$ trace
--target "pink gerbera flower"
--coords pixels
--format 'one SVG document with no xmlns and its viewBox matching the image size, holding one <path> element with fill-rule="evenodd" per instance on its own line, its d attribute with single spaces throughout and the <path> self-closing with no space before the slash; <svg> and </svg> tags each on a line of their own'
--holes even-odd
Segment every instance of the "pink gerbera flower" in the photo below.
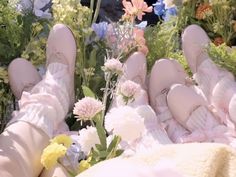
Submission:
<svg viewBox="0 0 236 177">
<path fill-rule="evenodd" d="M 133 18 L 133 20 L 136 16 L 139 20 L 142 20 L 142 16 L 145 15 L 145 12 L 152 12 L 153 8 L 152 6 L 148 6 L 146 2 L 143 1 L 145 0 L 131 0 L 131 2 L 126 0 L 123 0 L 122 2 L 124 7 L 125 13 L 126 18 L 127 16 Z"/>
</svg>

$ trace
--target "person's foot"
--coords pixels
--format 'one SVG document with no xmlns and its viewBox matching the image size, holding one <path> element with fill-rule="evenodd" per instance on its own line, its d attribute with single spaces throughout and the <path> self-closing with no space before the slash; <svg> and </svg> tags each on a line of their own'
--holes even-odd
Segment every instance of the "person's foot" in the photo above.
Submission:
<svg viewBox="0 0 236 177">
<path fill-rule="evenodd" d="M 184 54 L 184 55 L 191 70 L 193 74 L 197 72 L 197 69 L 200 64 L 209 57 L 207 51 L 206 53 L 206 48 L 210 42 L 210 40 L 207 34 L 206 33 L 200 26 L 196 25 L 189 25 L 184 31 L 182 35 L 182 46 Z"/>
<path fill-rule="evenodd" d="M 37 83 L 41 81 L 41 77 L 37 70 L 30 62 L 25 59 L 21 58 L 17 58 L 11 62 L 8 68 L 8 73 L 10 86 L 13 93 L 15 97 L 19 100 L 21 97 L 23 91 L 30 91 Z"/>
<path fill-rule="evenodd" d="M 66 25 L 60 24 L 56 24 L 51 30 L 48 38 L 46 50 L 46 54 L 47 60 L 46 64 L 47 66 L 52 63 L 59 63 L 63 64 L 68 65 L 68 71 L 70 75 L 71 83 L 69 87 L 69 95 L 71 100 L 70 107 L 70 108 L 73 106 L 75 97 L 74 90 L 74 73 L 75 69 L 76 53 L 76 42 L 74 36 L 72 32 Z"/>
<path fill-rule="evenodd" d="M 191 131 L 193 131 L 193 127 L 197 124 L 196 126 L 202 127 L 206 126 L 204 121 L 202 121 L 202 119 L 206 119 L 205 114 L 197 114 L 200 116 L 196 117 L 192 116 L 197 109 L 202 106 L 204 107 L 207 106 L 207 102 L 198 94 L 191 88 L 188 87 L 184 85 L 179 84 L 175 84 L 171 86 L 170 90 L 167 95 L 167 103 L 170 110 L 173 116 L 180 124 L 186 128 Z M 195 117 L 199 119 L 200 120 L 195 120 L 190 119 L 193 117 L 194 119 Z M 198 118 L 201 117 L 202 115 L 202 118 Z"/>
<path fill-rule="evenodd" d="M 119 81 L 120 82 L 126 81 L 127 80 L 131 80 L 137 83 L 138 84 L 140 84 L 143 89 L 146 89 L 146 79 L 147 69 L 146 62 L 146 58 L 144 54 L 140 52 L 135 52 L 128 58 L 124 64 L 123 69 L 124 67 L 124 74 Z"/>
<path fill-rule="evenodd" d="M 185 84 L 186 79 L 187 75 L 181 66 L 178 62 L 174 60 L 165 59 L 161 59 L 157 61 L 156 62 L 151 71 L 151 73 L 149 81 L 149 94 L 150 104 L 157 114 L 161 113 L 159 109 L 159 108 L 168 106 L 167 105 L 166 100 L 166 96 L 170 88 L 173 84 Z"/>
</svg>

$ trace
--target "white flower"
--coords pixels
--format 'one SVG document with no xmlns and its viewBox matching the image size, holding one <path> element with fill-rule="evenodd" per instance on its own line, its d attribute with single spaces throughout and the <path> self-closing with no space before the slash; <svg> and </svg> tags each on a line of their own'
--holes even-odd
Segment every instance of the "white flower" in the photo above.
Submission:
<svg viewBox="0 0 236 177">
<path fill-rule="evenodd" d="M 75 105 L 73 112 L 79 118 L 83 120 L 92 120 L 90 119 L 95 118 L 93 117 L 104 109 L 104 107 L 101 101 L 98 100 L 91 97 L 84 97 L 84 98 L 78 101 Z"/>
<path fill-rule="evenodd" d="M 122 107 L 114 108 L 110 110 L 110 111 L 105 117 L 105 126 L 106 130 L 113 133 L 113 134 L 121 136 L 121 139 L 125 141 L 133 141 L 141 136 L 141 135 L 144 130 L 144 119 L 137 113 L 135 109 L 128 106 L 124 106 Z"/>
<path fill-rule="evenodd" d="M 50 2 L 52 0 L 35 0 L 34 3 L 34 12 L 36 16 L 43 18 L 51 18 L 52 16 L 53 15 L 49 12 L 50 10 L 49 8 L 45 8 Z"/>
<path fill-rule="evenodd" d="M 20 0 L 17 5 L 17 10 L 22 11 L 32 10 L 32 5 L 33 7 L 32 2 L 31 0 Z"/>
<path fill-rule="evenodd" d="M 123 97 L 124 101 L 128 103 L 130 99 L 131 100 L 134 101 L 134 100 L 141 92 L 141 86 L 138 84 L 130 80 L 128 80 L 118 86 L 118 96 L 120 93 Z"/>
<path fill-rule="evenodd" d="M 79 135 L 78 140 L 81 146 L 81 150 L 87 155 L 88 155 L 92 147 L 94 148 L 95 146 L 95 144 L 99 144 L 100 143 L 96 128 L 91 126 L 87 126 L 87 127 L 82 129 L 79 131 Z"/>
<path fill-rule="evenodd" d="M 105 71 L 109 71 L 114 73 L 119 74 L 123 73 L 122 63 L 117 59 L 113 58 L 112 59 L 108 59 L 105 63 L 104 65 L 105 69 Z"/>
</svg>

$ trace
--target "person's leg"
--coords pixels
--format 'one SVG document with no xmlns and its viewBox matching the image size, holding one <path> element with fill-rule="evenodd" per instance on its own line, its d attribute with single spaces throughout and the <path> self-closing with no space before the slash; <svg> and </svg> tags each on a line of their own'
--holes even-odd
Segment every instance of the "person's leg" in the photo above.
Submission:
<svg viewBox="0 0 236 177">
<path fill-rule="evenodd" d="M 164 59 L 157 60 L 152 69 L 149 82 L 149 92 L 150 104 L 155 111 L 157 115 L 158 121 L 164 124 L 167 132 L 169 136 L 173 142 L 181 142 L 181 137 L 189 133 L 185 128 L 174 119 L 168 107 L 166 97 L 169 90 L 172 85 L 177 83 L 181 84 L 185 84 L 186 79 L 187 75 L 184 71 L 180 64 L 178 63 L 174 60 L 165 59 Z"/>
<path fill-rule="evenodd" d="M 233 94 L 236 93 L 236 86 L 233 75 L 229 72 L 216 66 L 207 53 L 206 48 L 210 42 L 210 40 L 206 33 L 200 26 L 195 25 L 191 25 L 185 29 L 182 36 L 183 51 L 188 63 L 191 70 L 194 75 L 194 77 L 207 98 L 209 102 L 209 104 L 213 104 L 217 109 L 222 109 L 223 112 L 228 112 L 230 99 L 231 99 Z"/>
<path fill-rule="evenodd" d="M 1 160 L 0 159 L 1 176 L 14 176 L 18 175 L 23 176 L 36 176 L 40 171 L 39 164 L 34 160 L 40 157 L 41 152 L 37 151 L 33 151 L 30 149 L 37 149 L 38 147 L 42 148 L 46 146 L 48 142 L 48 138 L 45 134 L 31 126 L 30 124 L 22 122 L 17 123 L 19 124 L 14 124 L 6 129 L 0 137 L 0 144 L 1 150 L 0 154 Z M 34 85 L 36 85 L 41 79 L 41 78 L 37 71 L 30 62 L 24 59 L 19 58 L 12 61 L 8 68 L 9 79 L 11 88 L 13 93 L 17 99 L 20 99 L 23 91 L 30 91 Z M 33 139 L 38 139 L 32 144 L 28 144 L 28 142 L 35 140 Z M 32 158 L 34 163 L 30 164 Z M 32 148 L 27 148 L 30 146 Z M 8 169 L 9 171 L 5 170 Z M 21 143 L 24 142 L 24 144 Z"/>
<path fill-rule="evenodd" d="M 47 54 L 50 54 L 47 59 L 48 63 L 47 72 L 45 78 L 32 89 L 30 93 L 24 92 L 20 102 L 20 111 L 18 112 L 13 120 L 6 129 L 3 134 L 0 135 L 0 147 L 1 151 L 0 160 L 0 176 L 9 177 L 22 176 L 37 177 L 42 169 L 42 165 L 40 163 L 40 156 L 44 148 L 48 143 L 53 134 L 53 132 L 63 120 L 69 108 L 69 104 L 72 104 L 73 90 L 73 74 L 75 61 L 76 47 L 74 38 L 70 30 L 65 25 L 55 25 L 51 31 L 48 39 Z"/>
<path fill-rule="evenodd" d="M 69 175 L 66 169 L 62 166 L 60 164 L 56 164 L 54 167 L 48 170 L 46 170 L 44 169 L 39 177 L 71 177 L 70 173 Z"/>
</svg>

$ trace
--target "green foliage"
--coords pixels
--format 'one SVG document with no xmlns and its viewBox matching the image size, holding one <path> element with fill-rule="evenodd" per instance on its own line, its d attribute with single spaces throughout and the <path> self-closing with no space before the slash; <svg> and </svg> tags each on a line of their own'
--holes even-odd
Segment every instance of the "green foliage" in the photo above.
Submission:
<svg viewBox="0 0 236 177">
<path fill-rule="evenodd" d="M 183 54 L 182 50 L 177 50 L 179 51 L 169 53 L 168 56 L 168 58 L 171 58 L 176 60 L 182 65 L 184 69 L 188 74 L 190 77 L 192 74 L 192 73 L 187 63 L 187 61 Z"/>
<path fill-rule="evenodd" d="M 180 12 L 179 17 L 181 21 L 185 21 L 185 24 L 189 25 L 192 24 L 197 24 L 201 26 L 208 34 L 208 35 L 212 40 L 213 42 L 216 37 L 222 37 L 223 41 L 228 45 L 232 45 L 235 41 L 236 36 L 236 32 L 233 27 L 235 23 L 236 15 L 236 1 L 234 0 L 195 0 L 193 1 L 186 1 L 183 5 Z M 204 19 L 197 19 L 196 15 L 198 7 L 203 4 L 208 5 L 210 9 L 209 8 L 210 12 L 206 15 Z"/>
<path fill-rule="evenodd" d="M 181 17 L 173 17 L 170 21 L 157 24 L 157 25 L 152 27 L 148 27 L 146 31 L 145 32 L 146 43 L 148 47 L 149 51 L 148 55 L 147 56 L 148 69 L 150 70 L 156 60 L 163 58 L 172 58 L 178 60 L 188 72 L 189 74 L 189 69 L 188 69 L 186 61 L 181 51 L 180 40 L 180 35 L 181 27 L 185 25 L 179 18 Z"/>
<path fill-rule="evenodd" d="M 19 12 L 17 12 L 14 6 L 9 5 L 9 2 L 6 0 L 1 0 L 0 3 L 0 56 L 0 62 L 3 64 L 7 64 L 13 59 L 20 56 L 26 45 L 30 39 L 31 30 L 31 26 L 35 19 L 35 16 L 29 12 L 25 14 L 24 15 Z"/>
<path fill-rule="evenodd" d="M 12 111 L 10 106 L 13 104 L 13 99 L 12 94 L 9 87 L 8 82 L 8 77 L 7 73 L 6 68 L 2 67 L 0 67 L 0 101 L 0 134 L 3 131 L 9 119 L 10 112 Z"/>
<path fill-rule="evenodd" d="M 231 48 L 227 46 L 225 44 L 218 46 L 212 44 L 208 47 L 208 51 L 209 55 L 217 65 L 221 67 L 226 69 L 234 74 L 235 77 L 236 75 L 236 50 L 235 48 Z"/>
<path fill-rule="evenodd" d="M 25 49 L 22 53 L 21 57 L 22 57 L 29 60 L 33 65 L 37 66 L 45 63 L 46 59 L 46 45 L 47 39 L 49 32 L 51 24 L 48 20 L 40 20 L 40 21 L 33 23 L 31 29 L 31 34 L 29 43 L 25 46 Z"/>
<path fill-rule="evenodd" d="M 95 98 L 96 97 L 92 90 L 89 88 L 85 86 L 82 86 L 83 93 L 85 97 L 90 97 Z"/>
<path fill-rule="evenodd" d="M 108 146 L 104 146 L 101 144 L 97 144 L 95 149 L 92 149 L 90 154 L 88 158 L 90 158 L 92 159 L 88 162 L 92 165 L 94 165 L 101 161 L 106 160 L 120 156 L 123 152 L 123 150 L 119 149 L 118 148 L 119 142 L 120 144 L 121 138 L 118 136 L 114 136 L 113 140 L 112 140 Z"/>
</svg>

